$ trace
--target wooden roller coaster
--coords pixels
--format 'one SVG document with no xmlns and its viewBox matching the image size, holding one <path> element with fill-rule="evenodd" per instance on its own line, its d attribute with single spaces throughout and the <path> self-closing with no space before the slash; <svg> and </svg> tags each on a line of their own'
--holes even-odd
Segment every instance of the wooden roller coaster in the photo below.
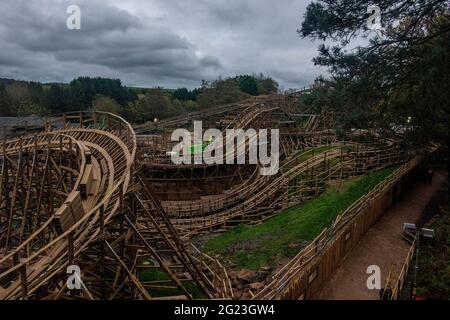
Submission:
<svg viewBox="0 0 450 320">
<path fill-rule="evenodd" d="M 89 112 L 66 114 L 47 123 L 43 132 L 25 135 L 0 143 L 0 299 L 157 299 L 234 298 L 226 270 L 218 260 L 203 253 L 189 242 L 198 233 L 219 232 L 234 225 L 258 223 L 294 205 L 317 196 L 323 191 L 328 181 L 360 175 L 411 159 L 394 141 L 375 138 L 372 144 L 341 140 L 335 135 L 333 114 L 325 112 L 317 114 L 298 106 L 296 94 L 260 97 L 133 128 L 123 119 L 111 113 Z M 258 129 L 267 128 L 280 130 L 280 171 L 274 176 L 260 175 L 261 165 L 216 165 L 198 164 L 175 166 L 168 155 L 174 144 L 170 140 L 170 129 L 183 126 L 189 129 L 196 120 L 206 120 L 208 126 L 222 129 Z M 67 268 L 74 265 L 80 267 L 81 288 L 69 288 Z M 240 152 L 248 153 L 249 140 L 244 140 L 241 148 L 230 156 L 237 158 Z M 269 298 L 276 296 L 266 290 L 259 296 Z"/>
</svg>

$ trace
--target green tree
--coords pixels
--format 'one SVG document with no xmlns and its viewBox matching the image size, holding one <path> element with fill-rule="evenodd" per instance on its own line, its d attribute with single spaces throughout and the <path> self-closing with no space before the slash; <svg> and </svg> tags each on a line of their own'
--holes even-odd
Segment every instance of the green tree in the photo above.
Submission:
<svg viewBox="0 0 450 320">
<path fill-rule="evenodd" d="M 180 88 L 180 89 L 175 90 L 173 94 L 174 98 L 179 100 L 182 101 L 187 101 L 191 99 L 191 95 L 188 89 L 184 88 Z"/>
<path fill-rule="evenodd" d="M 190 112 L 197 111 L 198 111 L 198 104 L 194 101 L 190 100 L 185 103 L 185 110 Z"/>
<path fill-rule="evenodd" d="M 93 101 L 98 94 L 110 97 L 123 106 L 136 99 L 136 95 L 127 88 L 123 86 L 120 80 L 116 79 L 81 77 L 75 79 L 70 82 L 67 94 L 68 103 L 71 107 L 73 109 L 85 110 L 91 106 Z"/>
<path fill-rule="evenodd" d="M 322 44 L 319 48 L 319 55 L 314 60 L 316 64 L 328 67 L 331 74 L 329 86 L 332 91 L 326 99 L 341 114 L 341 118 L 347 118 L 345 125 L 372 126 L 391 131 L 395 128 L 407 128 L 407 138 L 415 145 L 426 143 L 431 139 L 444 140 L 448 138 L 449 97 L 448 90 L 450 28 L 448 7 L 446 1 L 401 0 L 375 1 L 381 9 L 384 29 L 378 32 L 368 30 L 367 22 L 371 13 L 366 13 L 368 7 L 373 1 L 323 0 L 309 4 L 302 26 L 298 31 L 301 36 L 323 41 L 328 40 L 334 41 L 333 46 Z M 369 38 L 368 44 L 351 50 L 352 41 L 363 36 Z"/>
<path fill-rule="evenodd" d="M 273 79 L 269 77 L 265 77 L 265 76 L 261 74 L 257 79 L 258 89 L 259 94 L 264 95 L 274 94 L 278 92 L 279 88 L 279 84 Z"/>
<path fill-rule="evenodd" d="M 20 117 L 24 117 L 32 115 L 35 116 L 48 116 L 50 112 L 49 111 L 45 106 L 31 102 L 21 102 L 21 103 L 17 105 L 16 111 L 16 115 Z"/>
<path fill-rule="evenodd" d="M 140 123 L 148 121 L 152 121 L 156 118 L 159 119 L 163 119 L 170 115 L 171 109 L 172 108 L 170 98 L 166 94 L 162 88 L 151 88 L 153 89 L 148 89 L 145 95 L 139 99 L 133 102 L 128 104 L 123 113 L 124 117 L 133 122 Z"/>
<path fill-rule="evenodd" d="M 215 106 L 231 103 L 243 100 L 250 96 L 246 93 L 242 92 L 239 87 L 238 82 L 236 79 L 229 78 L 229 79 L 215 81 L 207 87 L 202 88 L 202 93 L 198 96 L 197 102 L 200 108 L 209 108 Z"/>
<path fill-rule="evenodd" d="M 9 113 L 13 115 L 25 116 L 33 114 L 40 115 L 44 115 L 49 113 L 49 110 L 44 106 L 42 96 L 43 98 L 43 93 L 42 84 L 34 82 L 17 81 L 13 81 L 8 85 L 6 86 L 5 90 L 8 97 L 7 100 L 10 104 Z"/>
<path fill-rule="evenodd" d="M 255 96 L 259 95 L 258 85 L 257 80 L 252 76 L 248 75 L 245 75 L 237 77 L 238 84 L 241 91 L 251 95 Z"/>
<path fill-rule="evenodd" d="M 14 114 L 14 110 L 12 110 L 11 105 L 11 100 L 6 90 L 6 86 L 1 82 L 0 83 L 0 116 L 13 116 Z"/>
<path fill-rule="evenodd" d="M 63 88 L 59 85 L 52 84 L 50 87 L 44 94 L 44 98 L 43 99 L 44 103 L 49 110 L 54 114 L 61 113 L 68 111 L 67 108 L 67 100 L 66 95 Z"/>
<path fill-rule="evenodd" d="M 97 95 L 92 104 L 92 110 L 96 111 L 100 111 L 107 112 L 115 114 L 120 114 L 121 110 L 121 106 L 113 99 L 112 98 L 101 95 Z"/>
</svg>

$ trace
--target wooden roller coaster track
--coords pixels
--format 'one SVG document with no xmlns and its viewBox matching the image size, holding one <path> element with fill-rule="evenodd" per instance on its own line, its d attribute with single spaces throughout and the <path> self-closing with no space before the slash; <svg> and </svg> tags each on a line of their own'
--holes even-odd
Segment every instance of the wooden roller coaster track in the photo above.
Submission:
<svg viewBox="0 0 450 320">
<path fill-rule="evenodd" d="M 201 252 L 187 240 L 199 233 L 221 231 L 236 224 L 260 222 L 291 206 L 321 194 L 328 181 L 367 173 L 393 164 L 406 162 L 410 157 L 391 141 L 371 145 L 351 142 L 339 142 L 333 130 L 334 116 L 328 113 L 315 114 L 297 107 L 295 100 L 298 93 L 288 95 L 253 98 L 242 102 L 218 107 L 132 128 L 123 118 L 110 113 L 94 112 L 73 113 L 53 118 L 42 132 L 7 140 L 0 144 L 0 299 L 194 299 L 194 291 L 203 298 L 234 298 L 233 290 L 224 267 L 218 260 Z M 280 130 L 281 147 L 280 170 L 275 176 L 262 176 L 258 164 L 247 169 L 247 175 L 242 175 L 238 168 L 235 174 L 240 178 L 221 191 L 186 200 L 160 200 L 147 172 L 170 170 L 216 172 L 224 166 L 192 165 L 175 166 L 167 155 L 173 146 L 163 130 L 214 117 L 222 117 L 217 123 L 224 132 L 228 129 L 270 128 Z M 75 265 L 80 267 L 81 288 L 69 288 L 67 268 Z M 236 158 L 247 153 L 251 138 L 241 141 L 243 147 L 223 156 Z M 258 296 L 273 297 L 265 288 Z M 135 132 L 152 134 L 137 137 Z M 181 183 L 193 183 L 185 178 Z"/>
<path fill-rule="evenodd" d="M 136 264 L 145 262 L 150 263 L 155 262 L 169 274 L 170 278 L 187 298 L 192 298 L 179 279 L 179 274 L 191 281 L 195 281 L 210 296 L 200 277 L 200 273 L 189 259 L 170 223 L 162 212 L 155 209 L 154 201 L 149 193 L 140 190 L 128 191 L 133 178 L 132 168 L 136 151 L 136 140 L 133 128 L 121 118 L 109 113 L 81 113 L 65 115 L 61 121 L 48 124 L 45 133 L 8 141 L 2 144 L 1 201 L 0 299 L 35 298 L 60 298 L 66 294 L 67 285 L 64 281 L 67 266 L 77 263 L 83 266 L 85 280 L 82 292 L 78 293 L 82 298 L 119 298 L 123 296 L 148 299 L 152 298 L 143 284 L 137 279 Z M 169 255 L 162 256 L 147 236 L 154 229 L 170 246 Z M 174 263 L 181 263 L 184 269 L 172 271 L 168 256 L 176 256 Z M 142 210 L 137 209 L 127 215 L 128 202 L 140 204 Z M 153 225 L 140 230 L 149 221 L 154 221 Z M 155 221 L 157 216 L 164 216 L 163 220 Z M 147 250 L 137 248 L 137 242 Z M 143 257 L 148 261 L 139 261 Z"/>
</svg>

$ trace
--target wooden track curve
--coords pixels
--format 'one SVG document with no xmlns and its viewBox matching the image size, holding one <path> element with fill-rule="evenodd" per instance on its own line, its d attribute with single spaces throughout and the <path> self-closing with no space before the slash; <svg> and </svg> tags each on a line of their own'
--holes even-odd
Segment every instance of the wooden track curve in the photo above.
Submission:
<svg viewBox="0 0 450 320">
<path fill-rule="evenodd" d="M 57 274 L 63 272 L 71 260 L 85 250 L 94 241 L 98 238 L 101 232 L 119 209 L 121 199 L 127 190 L 132 176 L 132 167 L 136 151 L 136 138 L 133 128 L 123 119 L 113 114 L 95 112 L 97 113 L 80 113 L 64 115 L 62 123 L 50 123 L 46 131 L 34 137 L 28 137 L 12 140 L 4 143 L 1 155 L 5 158 L 7 154 L 22 152 L 27 148 L 34 148 L 54 142 L 60 142 L 67 147 L 70 143 L 78 147 L 81 157 L 78 179 L 74 189 L 69 194 L 64 205 L 71 205 L 70 201 L 79 197 L 79 187 L 88 169 L 92 176 L 85 179 L 92 185 L 96 179 L 97 183 L 94 190 L 82 200 L 83 209 L 77 207 L 81 212 L 78 219 L 66 228 L 55 234 L 52 229 L 59 210 L 55 208 L 54 213 L 27 238 L 21 243 L 14 246 L 0 257 L 0 266 L 9 265 L 10 267 L 0 273 L 0 299 L 10 299 L 25 298 L 33 294 L 50 279 Z M 45 239 L 45 243 L 39 243 L 37 239 Z"/>
</svg>

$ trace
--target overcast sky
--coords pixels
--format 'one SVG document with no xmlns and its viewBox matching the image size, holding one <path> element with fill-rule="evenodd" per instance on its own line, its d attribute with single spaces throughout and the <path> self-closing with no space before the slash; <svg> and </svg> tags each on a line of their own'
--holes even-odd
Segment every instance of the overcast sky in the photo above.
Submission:
<svg viewBox="0 0 450 320">
<path fill-rule="evenodd" d="M 147 87 L 162 86 L 169 88 L 199 86 L 202 79 L 208 80 L 245 73 L 262 73 L 272 76 L 285 88 L 297 88 L 310 84 L 317 76 L 326 72 L 314 66 L 311 60 L 316 54 L 318 44 L 299 37 L 295 30 L 300 27 L 305 9 L 310 0 L 85 0 L 32 0 L 0 0 L 0 77 L 49 82 L 66 82 L 79 76 L 98 76 L 120 78 L 126 85 Z M 81 30 L 67 30 L 67 7 L 73 4 L 81 7 Z"/>
</svg>

